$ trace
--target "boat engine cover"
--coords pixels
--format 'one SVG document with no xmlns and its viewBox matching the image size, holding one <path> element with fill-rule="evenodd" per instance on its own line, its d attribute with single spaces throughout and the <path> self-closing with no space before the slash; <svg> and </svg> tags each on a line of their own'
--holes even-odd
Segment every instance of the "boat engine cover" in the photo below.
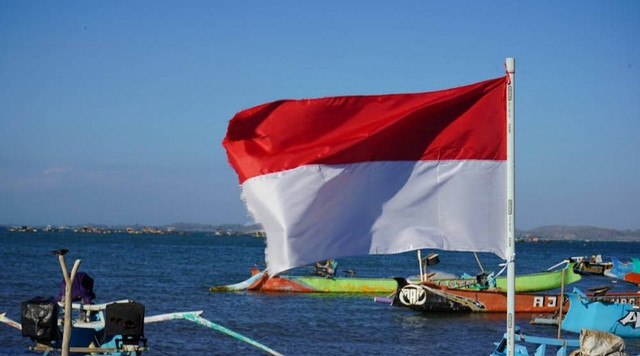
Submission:
<svg viewBox="0 0 640 356">
<path fill-rule="evenodd" d="M 134 302 L 127 303 L 115 303 L 107 305 L 105 311 L 105 332 L 107 336 L 122 335 L 124 343 L 137 343 L 144 334 L 144 319 L 145 309 L 142 304 Z"/>
<path fill-rule="evenodd" d="M 29 337 L 35 341 L 49 345 L 52 341 L 59 340 L 60 334 L 57 323 L 58 321 L 58 305 L 50 298 L 46 299 L 39 296 L 21 304 L 21 315 L 22 337 Z"/>
</svg>

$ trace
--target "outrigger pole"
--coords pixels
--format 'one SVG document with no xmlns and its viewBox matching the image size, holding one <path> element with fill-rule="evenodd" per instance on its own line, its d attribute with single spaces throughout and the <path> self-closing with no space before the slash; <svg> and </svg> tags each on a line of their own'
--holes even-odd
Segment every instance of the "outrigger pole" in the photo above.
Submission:
<svg viewBox="0 0 640 356">
<path fill-rule="evenodd" d="M 256 347 L 271 355 L 278 356 L 282 356 L 282 354 L 260 343 L 241 334 L 209 320 L 201 317 L 202 311 L 195 311 L 191 312 L 183 312 L 163 314 L 145 318 L 144 320 L 145 324 L 155 322 L 171 320 L 187 320 L 202 326 L 204 326 L 225 334 Z"/>
<path fill-rule="evenodd" d="M 506 247 L 507 267 L 507 355 L 511 356 L 515 355 L 515 128 L 514 124 L 515 118 L 515 58 L 506 58 L 505 65 L 508 77 L 508 81 L 506 91 L 507 103 L 506 101 L 507 123 L 507 162 L 506 185 L 507 194 L 506 219 L 506 233 L 507 243 Z"/>
</svg>

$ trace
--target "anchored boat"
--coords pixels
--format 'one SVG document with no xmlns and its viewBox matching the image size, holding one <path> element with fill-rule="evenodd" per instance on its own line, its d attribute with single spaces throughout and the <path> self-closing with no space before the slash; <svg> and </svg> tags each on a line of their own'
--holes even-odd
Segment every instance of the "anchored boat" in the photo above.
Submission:
<svg viewBox="0 0 640 356">
<path fill-rule="evenodd" d="M 632 257 L 630 262 L 622 263 L 617 257 L 613 256 L 611 258 L 611 262 L 604 262 L 601 255 L 594 255 L 589 258 L 585 257 L 574 257 L 569 260 L 575 262 L 574 271 L 579 274 L 584 275 L 601 275 L 616 279 L 618 279 L 640 285 L 640 259 Z"/>
<path fill-rule="evenodd" d="M 210 291 L 214 292 L 235 291 L 240 291 L 244 290 L 265 292 L 322 293 L 389 293 L 395 290 L 396 282 L 390 278 L 366 278 L 331 276 L 269 276 L 267 270 L 260 271 L 257 269 L 251 269 L 252 275 L 248 280 L 235 284 L 215 287 L 211 287 Z"/>
<path fill-rule="evenodd" d="M 398 287 L 392 299 L 386 298 L 375 298 L 376 302 L 384 303 L 396 306 L 424 312 L 507 312 L 507 293 L 498 289 L 492 289 L 473 291 L 468 290 L 452 289 L 429 282 L 421 283 L 414 283 L 402 278 L 397 278 Z M 560 300 L 567 300 L 560 294 L 522 293 L 515 293 L 515 310 L 519 313 L 553 313 L 559 310 Z M 613 302 L 620 301 L 631 304 L 640 304 L 640 294 L 634 293 L 614 293 L 599 297 L 601 301 Z M 567 312 L 569 304 L 563 302 L 563 312 Z"/>
<path fill-rule="evenodd" d="M 593 255 L 589 257 L 585 256 L 583 257 L 572 257 L 568 260 L 575 262 L 574 267 L 574 271 L 579 274 L 584 275 L 604 275 L 606 271 L 612 268 L 613 264 L 610 262 L 604 262 L 601 255 Z"/>
<path fill-rule="evenodd" d="M 604 271 L 604 275 L 613 278 L 621 279 L 626 281 L 640 285 L 640 259 L 636 258 L 631 258 L 631 261 L 626 263 L 621 262 L 618 258 L 612 256 L 612 268 Z"/>
<path fill-rule="evenodd" d="M 565 280 L 564 285 L 579 281 L 582 277 L 573 271 L 573 263 L 569 263 L 567 267 L 557 270 L 541 272 L 537 273 L 520 275 L 515 277 L 516 284 L 515 291 L 519 293 L 536 292 L 556 289 L 561 287 L 563 275 Z M 462 279 L 429 279 L 433 284 L 451 289 L 482 290 L 487 288 L 480 283 L 478 283 L 477 278 L 464 278 Z M 507 277 L 497 277 L 495 280 L 495 288 L 506 291 L 507 285 Z"/>
<path fill-rule="evenodd" d="M 174 320 L 186 320 L 218 331 L 252 345 L 269 354 L 281 355 L 269 347 L 227 328 L 201 317 L 202 311 L 176 312 L 152 316 L 145 316 L 145 306 L 132 300 L 122 300 L 100 304 L 94 304 L 93 279 L 86 274 L 77 272 L 81 260 L 76 260 L 71 273 L 67 271 L 64 256 L 68 250 L 58 250 L 53 253 L 58 254 L 64 277 L 61 288 L 61 294 L 56 298 L 42 298 L 38 297 L 22 303 L 20 323 L 11 319 L 4 313 L 0 313 L 0 322 L 21 331 L 22 336 L 30 338 L 34 343 L 29 349 L 46 355 L 52 352 L 59 352 L 64 356 L 70 353 L 93 355 L 97 354 L 121 356 L 139 355 L 148 349 L 144 328 L 145 324 Z M 61 331 L 59 325 L 63 327 Z"/>
<path fill-rule="evenodd" d="M 573 293 L 567 293 L 570 303 L 570 307 L 562 321 L 562 329 L 566 331 L 578 332 L 582 329 L 586 329 L 603 331 L 623 337 L 631 337 L 635 338 L 640 337 L 640 292 L 623 296 L 608 295 L 600 296 L 588 296 L 578 289 L 574 288 Z"/>
<path fill-rule="evenodd" d="M 397 284 L 393 278 L 362 278 L 342 276 L 319 276 L 315 275 L 301 276 L 284 275 L 280 276 L 269 276 L 267 271 L 260 271 L 254 268 L 251 272 L 251 277 L 243 282 L 209 288 L 213 292 L 238 291 L 244 290 L 266 292 L 317 293 L 391 293 L 396 290 Z M 558 270 L 516 276 L 516 292 L 535 292 L 555 289 L 561 286 L 564 273 L 565 284 L 574 283 L 582 278 L 579 274 L 574 273 L 571 263 L 569 267 Z M 467 278 L 435 278 L 430 280 L 433 284 L 451 289 L 470 290 L 482 290 L 487 288 L 474 277 Z M 506 291 L 506 277 L 496 277 L 494 287 Z"/>
<path fill-rule="evenodd" d="M 571 293 L 566 293 L 569 307 L 564 317 L 555 315 L 548 317 L 537 317 L 532 320 L 531 324 L 550 325 L 556 326 L 560 324 L 562 330 L 579 333 L 581 329 L 587 329 L 607 332 L 622 337 L 640 337 L 640 292 L 621 293 L 607 294 L 611 287 L 595 288 L 598 292 L 587 295 L 575 287 Z"/>
<path fill-rule="evenodd" d="M 424 312 L 507 312 L 507 293 L 499 289 L 477 290 L 470 290 L 452 289 L 429 282 L 423 283 L 414 283 L 402 278 L 397 278 L 398 287 L 392 299 L 384 298 L 375 298 L 376 302 L 386 303 L 396 306 Z M 515 312 L 536 313 L 552 313 L 558 309 L 560 296 L 555 294 L 537 294 L 517 293 L 515 300 Z"/>
</svg>

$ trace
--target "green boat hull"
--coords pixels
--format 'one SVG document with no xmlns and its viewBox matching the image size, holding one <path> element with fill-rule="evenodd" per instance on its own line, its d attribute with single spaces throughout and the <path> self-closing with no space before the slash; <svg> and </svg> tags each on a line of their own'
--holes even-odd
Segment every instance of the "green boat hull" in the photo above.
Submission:
<svg viewBox="0 0 640 356">
<path fill-rule="evenodd" d="M 563 273 L 565 279 L 564 284 L 567 285 L 579 281 L 582 277 L 573 271 L 573 264 L 569 264 L 565 269 L 522 275 L 516 276 L 516 293 L 522 293 L 537 292 L 556 289 L 562 287 L 562 279 Z M 472 279 L 436 279 L 431 281 L 438 285 L 443 285 L 453 289 L 478 290 L 482 288 Z M 507 287 L 507 277 L 498 277 L 496 280 L 496 285 L 495 287 L 506 291 Z"/>
<path fill-rule="evenodd" d="M 396 288 L 397 284 L 394 279 L 376 278 L 358 278 L 340 277 L 332 278 L 312 276 L 288 276 L 288 278 L 309 288 L 316 292 L 331 293 L 392 293 Z"/>
<path fill-rule="evenodd" d="M 395 280 L 390 278 L 364 278 L 342 277 L 300 276 L 284 276 L 270 277 L 261 272 L 257 272 L 247 281 L 231 285 L 209 288 L 213 292 L 246 290 L 267 292 L 324 293 L 391 293 L 396 290 L 397 284 Z M 522 293 L 527 292 L 536 292 L 555 289 L 561 286 L 563 272 L 565 276 L 565 285 L 578 281 L 582 277 L 574 272 L 571 264 L 569 267 L 561 270 L 516 276 L 516 292 Z M 484 288 L 477 284 L 475 278 L 463 278 L 459 279 L 433 279 L 429 281 L 439 285 L 443 285 L 453 289 L 480 290 Z M 496 287 L 506 290 L 506 277 L 497 277 L 496 282 Z"/>
<path fill-rule="evenodd" d="M 581 276 L 573 272 L 573 265 L 568 266 L 570 267 L 561 270 L 517 276 L 516 279 L 516 292 L 520 292 L 524 293 L 529 292 L 535 292 L 555 289 L 561 287 L 562 283 L 562 272 L 564 272 L 565 282 L 564 280 L 565 285 L 571 284 L 580 280 Z M 498 277 L 496 280 L 496 287 L 506 290 L 507 286 L 507 277 Z"/>
<path fill-rule="evenodd" d="M 288 278 L 304 285 L 317 292 L 336 293 L 390 293 L 395 291 L 397 285 L 396 281 L 392 279 L 360 278 L 349 278 L 345 277 L 329 278 L 313 276 L 289 276 Z M 565 285 L 573 283 L 581 279 L 581 276 L 573 272 L 573 268 L 569 268 L 561 270 L 516 276 L 516 293 L 536 292 L 560 288 L 562 284 L 562 274 L 565 273 Z M 439 279 L 432 281 L 442 285 L 446 285 L 455 288 L 474 290 L 481 290 L 480 286 L 476 284 L 474 279 Z M 498 277 L 496 280 L 496 287 L 501 289 L 506 290 L 507 286 L 507 277 Z"/>
</svg>

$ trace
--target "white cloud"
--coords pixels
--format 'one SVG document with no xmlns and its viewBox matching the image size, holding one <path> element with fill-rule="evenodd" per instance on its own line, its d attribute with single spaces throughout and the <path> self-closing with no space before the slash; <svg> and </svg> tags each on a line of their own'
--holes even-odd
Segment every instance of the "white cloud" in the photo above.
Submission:
<svg viewBox="0 0 640 356">
<path fill-rule="evenodd" d="M 46 169 L 43 173 L 44 176 L 51 175 L 56 175 L 63 174 L 69 171 L 71 169 L 67 167 L 62 166 L 64 167 L 51 167 Z"/>
</svg>

